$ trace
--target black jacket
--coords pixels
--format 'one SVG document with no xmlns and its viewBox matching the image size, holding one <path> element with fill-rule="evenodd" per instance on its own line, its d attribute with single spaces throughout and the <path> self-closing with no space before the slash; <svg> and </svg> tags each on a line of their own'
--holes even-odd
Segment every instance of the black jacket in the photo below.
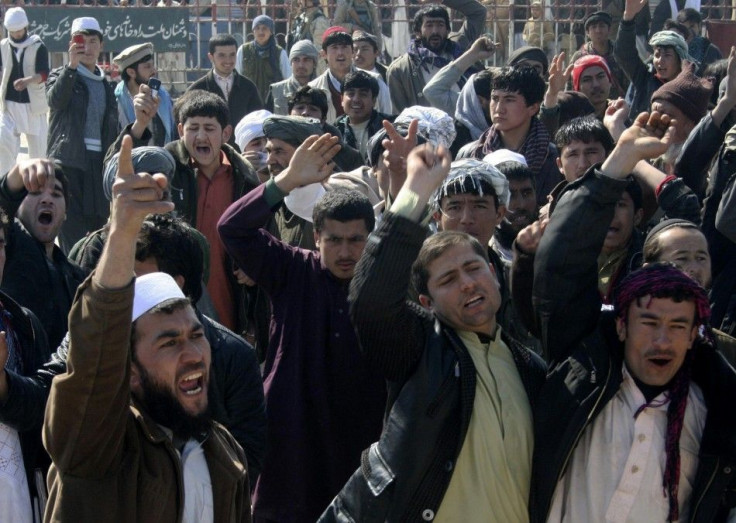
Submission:
<svg viewBox="0 0 736 523">
<path fill-rule="evenodd" d="M 369 363 L 382 370 L 388 382 L 387 410 L 381 439 L 363 454 L 362 464 L 323 515 L 321 521 L 399 522 L 431 520 L 439 507 L 448 486 L 456 460 L 465 438 L 473 408 L 476 384 L 476 371 L 470 354 L 453 329 L 435 320 L 430 312 L 405 299 L 411 266 L 426 236 L 426 228 L 389 212 L 370 238 L 352 281 L 350 294 L 351 314 L 362 348 Z M 503 339 L 510 350 L 532 407 L 544 380 L 545 366 L 539 357 L 504 334 Z"/>
<path fill-rule="evenodd" d="M 52 70 L 46 82 L 47 99 L 50 110 L 49 116 L 48 145 L 47 156 L 58 160 L 65 166 L 87 171 L 87 156 L 84 141 L 84 132 L 89 100 L 89 93 L 78 71 L 65 66 Z M 115 139 L 118 127 L 118 109 L 113 87 L 107 80 L 103 80 L 107 97 L 101 135 L 103 153 Z"/>
<path fill-rule="evenodd" d="M 55 245 L 52 253 L 54 270 L 50 269 L 44 245 L 37 241 L 15 216 L 20 205 L 28 192 L 24 189 L 14 194 L 7 189 L 7 173 L 0 176 L 0 203 L 12 220 L 6 247 L 6 259 L 1 288 L 21 305 L 31 310 L 41 322 L 47 335 L 50 347 L 56 347 L 67 331 L 67 318 L 77 287 L 89 273 L 67 259 L 59 247 Z M 53 294 L 55 277 L 59 279 L 62 296 Z"/>
<path fill-rule="evenodd" d="M 630 86 L 625 100 L 630 104 L 629 120 L 634 121 L 640 112 L 649 112 L 652 94 L 664 83 L 655 76 L 651 61 L 645 64 L 639 56 L 636 47 L 635 20 L 629 22 L 622 20 L 619 26 L 618 37 L 615 42 L 614 56 L 630 81 Z"/>
<path fill-rule="evenodd" d="M 620 388 L 623 359 L 623 346 L 616 336 L 614 318 L 610 312 L 601 313 L 601 301 L 597 286 L 597 258 L 613 216 L 615 207 L 626 185 L 626 180 L 614 180 L 592 169 L 582 178 L 568 185 L 542 238 L 535 260 L 534 302 L 544 346 L 551 359 L 550 371 L 534 411 L 535 436 L 530 513 L 532 522 L 546 521 L 554 491 L 582 434 Z M 724 521 L 729 509 L 736 505 L 736 473 L 736 420 L 729 405 L 736 392 L 736 373 L 708 343 L 699 340 L 694 347 L 693 379 L 703 391 L 708 412 L 700 447 L 699 466 L 693 487 L 690 521 Z"/>
<path fill-rule="evenodd" d="M 42 447 L 41 432 L 46 395 L 39 395 L 39 391 L 33 390 L 27 396 L 25 385 L 36 370 L 48 360 L 51 352 L 44 330 L 36 316 L 30 311 L 20 306 L 8 295 L 0 291 L 0 304 L 10 314 L 13 327 L 19 343 L 23 369 L 22 374 L 5 369 L 8 386 L 8 398 L 4 403 L 0 403 L 0 421 L 18 431 L 29 488 L 32 495 L 36 492 L 35 486 L 34 469 L 41 469 L 44 478 L 50 464 L 50 459 Z M 41 416 L 32 417 L 25 408 L 28 400 L 34 400 L 40 408 L 35 412 Z"/>
<path fill-rule="evenodd" d="M 228 429 L 245 451 L 249 476 L 257 477 L 260 471 L 266 443 L 266 427 L 265 406 L 260 371 L 253 348 L 230 330 L 196 311 L 204 326 L 204 333 L 211 346 L 212 357 L 210 383 L 208 397 L 212 417 Z M 54 377 L 65 372 L 69 345 L 68 334 L 49 358 L 48 352 L 26 367 L 27 377 L 19 377 L 9 374 L 10 384 L 10 396 L 5 406 L 0 406 L 0 413 L 16 423 L 24 423 L 19 430 L 37 429 L 39 434 L 42 425 L 51 382 Z"/>
<path fill-rule="evenodd" d="M 234 129 L 243 117 L 251 112 L 265 108 L 263 102 L 257 88 L 253 82 L 235 70 L 233 72 L 234 79 L 230 94 L 227 100 L 230 116 L 230 123 Z M 196 89 L 203 90 L 216 94 L 225 99 L 224 93 L 215 80 L 214 71 L 210 70 L 207 74 L 190 85 L 187 91 L 196 90 Z M 234 143 L 231 136 L 231 145 Z"/>
<path fill-rule="evenodd" d="M 675 167 L 675 174 L 682 176 L 686 183 L 704 199 L 702 223 L 702 231 L 707 239 L 711 256 L 712 282 L 710 298 L 712 309 L 711 321 L 713 326 L 722 330 L 732 336 L 736 336 L 736 247 L 736 243 L 720 232 L 716 226 L 716 217 L 726 186 L 733 184 L 736 173 L 736 147 L 725 145 L 724 140 L 729 128 L 728 117 L 722 124 L 720 128 L 715 125 L 709 112 L 690 133 Z"/>
</svg>

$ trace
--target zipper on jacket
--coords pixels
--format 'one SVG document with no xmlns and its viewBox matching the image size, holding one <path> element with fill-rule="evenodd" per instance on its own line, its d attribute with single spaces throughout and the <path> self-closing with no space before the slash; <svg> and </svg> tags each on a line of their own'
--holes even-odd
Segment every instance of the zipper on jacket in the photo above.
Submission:
<svg viewBox="0 0 736 523">
<path fill-rule="evenodd" d="M 592 408 L 589 412 L 586 421 L 579 431 L 571 447 L 566 456 L 557 478 L 556 485 L 558 484 L 579 441 L 584 431 L 590 423 L 592 416 L 605 393 L 610 380 L 612 366 L 609 358 L 608 370 L 605 381 L 597 398 Z M 549 503 L 547 503 L 547 507 L 545 509 L 545 520 L 549 515 Z M 591 380 L 594 384 L 594 366 L 593 368 Z"/>
<path fill-rule="evenodd" d="M 694 508 L 690 515 L 690 521 L 694 521 L 696 515 L 700 505 L 706 493 L 710 487 L 713 482 L 718 470 L 720 466 L 720 458 L 717 458 L 713 471 Z"/>
</svg>

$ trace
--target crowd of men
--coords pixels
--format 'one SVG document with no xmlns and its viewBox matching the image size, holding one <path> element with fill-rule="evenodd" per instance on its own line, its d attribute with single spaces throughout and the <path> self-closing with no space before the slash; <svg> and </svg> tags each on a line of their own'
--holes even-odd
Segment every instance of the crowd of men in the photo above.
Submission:
<svg viewBox="0 0 736 523">
<path fill-rule="evenodd" d="M 367 522 L 375 521 L 562 522 L 736 521 L 736 427 L 730 405 L 736 389 L 736 47 L 725 60 L 703 34 L 700 13 L 687 6 L 651 35 L 643 54 L 635 38 L 647 0 L 626 0 L 616 35 L 608 12 L 593 12 L 584 21 L 587 40 L 569 61 L 536 45 L 512 49 L 504 67 L 485 67 L 499 45 L 483 33 L 485 7 L 476 0 L 446 0 L 417 10 L 407 52 L 385 65 L 371 0 L 350 1 L 331 25 L 317 3 L 304 0 L 297 31 L 284 49 L 276 42 L 274 20 L 262 14 L 252 20 L 253 41 L 240 46 L 232 35 L 215 34 L 208 44 L 212 69 L 175 101 L 156 79 L 155 48 L 143 42 L 115 55 L 122 81 L 112 84 L 97 64 L 106 41 L 98 19 L 74 18 L 66 65 L 50 71 L 47 50 L 19 6 L 6 11 L 0 55 L 0 521 Z M 466 16 L 459 30 L 452 33 L 448 7 Z M 30 159 L 18 160 L 21 133 L 26 136 Z"/>
</svg>

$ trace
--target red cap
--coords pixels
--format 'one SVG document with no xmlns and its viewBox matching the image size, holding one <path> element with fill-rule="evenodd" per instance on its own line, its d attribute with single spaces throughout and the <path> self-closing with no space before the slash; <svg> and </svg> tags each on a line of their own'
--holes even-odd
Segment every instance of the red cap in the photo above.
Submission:
<svg viewBox="0 0 736 523">
<path fill-rule="evenodd" d="M 324 31 L 322 38 L 324 40 L 330 35 L 334 33 L 341 32 L 348 34 L 350 34 L 346 28 L 342 26 L 332 26 L 330 27 Z"/>
<path fill-rule="evenodd" d="M 596 55 L 587 55 L 575 60 L 572 75 L 573 85 L 574 91 L 579 91 L 580 77 L 587 68 L 597 66 L 602 68 L 611 82 L 612 82 L 612 77 L 610 69 L 606 61 L 602 56 Z"/>
</svg>

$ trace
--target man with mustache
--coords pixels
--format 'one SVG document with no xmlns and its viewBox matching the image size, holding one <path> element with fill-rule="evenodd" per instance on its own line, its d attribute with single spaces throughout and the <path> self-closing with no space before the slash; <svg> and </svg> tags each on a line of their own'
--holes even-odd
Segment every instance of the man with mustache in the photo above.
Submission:
<svg viewBox="0 0 736 523">
<path fill-rule="evenodd" d="M 172 277 L 158 272 L 135 278 L 136 236 L 146 215 L 173 211 L 174 205 L 163 197 L 168 184 L 163 174 L 134 173 L 131 159 L 132 139 L 126 136 L 123 141 L 112 207 L 110 232 L 96 271 L 81 285 L 70 314 L 70 339 L 67 373 L 56 377 L 51 387 L 44 427 L 44 443 L 53 461 L 49 474 L 50 493 L 46 517 L 53 520 L 98 521 L 150 521 L 249 522 L 251 518 L 248 478 L 243 451 L 226 429 L 210 420 L 208 398 L 211 352 L 203 327 L 192 306 Z"/>
<path fill-rule="evenodd" d="M 268 138 L 269 170 L 275 176 L 229 207 L 220 220 L 218 227 L 222 241 L 242 272 L 265 292 L 271 304 L 271 320 L 264 372 L 264 383 L 268 424 L 268 446 L 262 470 L 254 490 L 254 517 L 256 521 L 314 522 L 360 463 L 361 452 L 379 437 L 386 397 L 383 378 L 364 362 L 348 312 L 348 286 L 375 222 L 373 208 L 368 198 L 357 191 L 342 189 L 329 190 L 315 205 L 312 215 L 316 252 L 292 246 L 270 234 L 265 228 L 276 209 L 294 189 L 325 181 L 331 173 L 339 149 L 338 138 L 329 134 L 308 136 L 296 149 L 269 133 L 273 122 L 268 118 L 263 128 Z M 288 139 L 289 127 L 299 124 L 286 117 L 271 117 L 281 119 L 279 135 Z"/>
<path fill-rule="evenodd" d="M 583 93 L 588 98 L 595 109 L 595 113 L 597 118 L 602 121 L 607 107 L 611 91 L 612 83 L 612 79 L 611 72 L 604 58 L 600 56 L 591 54 L 580 58 L 574 62 L 572 73 L 573 89 Z"/>
<path fill-rule="evenodd" d="M 423 94 L 423 89 L 432 77 L 443 67 L 461 55 L 482 33 L 486 18 L 486 8 L 476 0 L 446 0 L 441 4 L 427 4 L 415 14 L 412 24 L 414 38 L 410 43 L 406 53 L 395 59 L 388 68 L 386 75 L 394 112 L 399 113 L 408 107 L 416 105 L 432 106 Z M 444 5 L 463 14 L 466 18 L 459 32 L 450 35 L 450 22 L 447 10 Z M 459 92 L 461 86 L 457 85 L 453 88 Z"/>
<path fill-rule="evenodd" d="M 267 110 L 279 115 L 288 115 L 288 100 L 299 88 L 304 86 L 315 77 L 315 73 L 319 60 L 319 51 L 310 40 L 300 40 L 293 45 L 289 53 L 289 57 L 292 73 L 290 77 L 281 81 L 271 84 L 265 104 Z"/>
<path fill-rule="evenodd" d="M 708 324 L 710 309 L 705 289 L 681 270 L 668 264 L 652 264 L 628 275 L 618 286 L 612 309 L 601 309 L 601 299 L 595 284 L 596 259 L 607 236 L 614 210 L 626 186 L 628 175 L 639 161 L 659 156 L 670 144 L 676 132 L 668 116 L 640 114 L 633 126 L 620 136 L 616 147 L 599 168 L 591 168 L 579 181 L 568 185 L 540 242 L 535 264 L 534 296 L 537 318 L 551 369 L 535 409 L 535 440 L 530 511 L 532 521 L 724 521 L 734 516 L 735 501 L 727 494 L 733 490 L 733 444 L 736 433 L 728 403 L 722 400 L 735 394 L 736 381 L 734 371 L 716 351 Z"/>
</svg>

